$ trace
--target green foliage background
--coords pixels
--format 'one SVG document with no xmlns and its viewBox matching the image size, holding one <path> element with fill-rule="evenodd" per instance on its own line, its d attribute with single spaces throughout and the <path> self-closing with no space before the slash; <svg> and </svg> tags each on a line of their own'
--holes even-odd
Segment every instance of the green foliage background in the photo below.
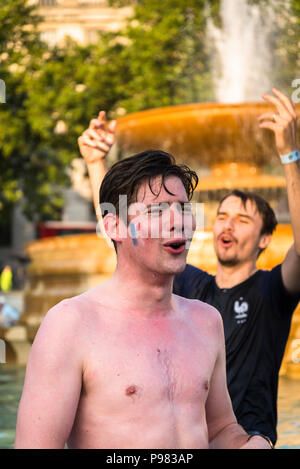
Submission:
<svg viewBox="0 0 300 469">
<path fill-rule="evenodd" d="M 100 34 L 98 43 L 82 47 L 69 39 L 63 48 L 51 48 L 40 41 L 36 26 L 41 19 L 37 17 L 35 8 L 29 5 L 27 0 L 0 0 L 0 78 L 6 82 L 6 104 L 0 104 L 0 225 L 5 223 L 14 203 L 21 202 L 26 215 L 33 220 L 59 219 L 63 203 L 62 188 L 69 184 L 66 169 L 74 157 L 78 157 L 77 138 L 100 109 L 107 109 L 109 118 L 114 118 L 127 113 L 155 107 L 214 100 L 209 58 L 205 43 L 205 29 L 208 16 L 212 17 L 217 25 L 221 23 L 219 12 L 220 0 L 109 0 L 113 7 L 133 5 L 133 14 L 121 32 Z M 291 0 L 291 12 L 284 15 L 280 0 L 276 4 L 280 26 L 272 44 L 274 52 L 274 85 L 290 93 L 291 81 L 299 76 L 300 0 Z M 266 4 L 269 0 L 248 0 Z M 63 126 L 63 133 L 57 130 Z"/>
</svg>

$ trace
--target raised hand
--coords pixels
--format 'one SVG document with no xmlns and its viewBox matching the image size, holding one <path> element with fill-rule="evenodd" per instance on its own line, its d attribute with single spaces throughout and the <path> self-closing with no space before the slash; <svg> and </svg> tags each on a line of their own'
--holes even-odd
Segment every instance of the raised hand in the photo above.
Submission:
<svg viewBox="0 0 300 469">
<path fill-rule="evenodd" d="M 106 121 L 106 115 L 105 111 L 100 111 L 97 119 L 91 119 L 88 129 L 86 129 L 78 139 L 78 143 L 80 151 L 87 164 L 95 163 L 105 158 L 115 140 L 115 135 L 116 121 L 111 121 L 107 126 Z"/>
<path fill-rule="evenodd" d="M 276 113 L 270 112 L 264 113 L 258 118 L 260 122 L 259 127 L 269 129 L 273 131 L 275 135 L 275 140 L 278 152 L 281 156 L 292 152 L 297 149 L 296 135 L 297 129 L 297 117 L 294 103 L 285 95 L 277 89 L 273 88 L 272 91 L 274 95 L 265 94 L 261 97 L 270 103 L 275 105 L 277 111 Z"/>
</svg>

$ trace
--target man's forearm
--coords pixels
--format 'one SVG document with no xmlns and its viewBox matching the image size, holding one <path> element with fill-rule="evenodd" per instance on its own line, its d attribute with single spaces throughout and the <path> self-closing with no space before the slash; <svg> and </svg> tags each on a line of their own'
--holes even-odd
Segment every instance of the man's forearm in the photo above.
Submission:
<svg viewBox="0 0 300 469">
<path fill-rule="evenodd" d="M 293 163 L 287 164 L 284 165 L 285 176 L 287 183 L 287 188 L 288 202 L 290 215 L 294 238 L 294 243 L 296 252 L 300 257 L 300 216 L 299 212 L 300 202 L 300 160 Z"/>
<path fill-rule="evenodd" d="M 267 440 L 257 434 L 249 439 L 249 436 L 240 425 L 236 423 L 232 423 L 219 432 L 214 438 L 210 441 L 209 446 L 210 449 L 271 449 L 271 447 Z"/>
<path fill-rule="evenodd" d="M 98 220 L 101 218 L 99 195 L 100 186 L 107 171 L 108 167 L 105 159 L 102 159 L 92 163 L 87 164 L 88 174 L 89 172 L 89 177 L 91 185 L 93 200 L 96 215 Z"/>
<path fill-rule="evenodd" d="M 228 425 L 219 432 L 209 443 L 209 449 L 238 449 L 242 447 L 247 441 L 248 435 L 239 424 L 235 423 L 231 423 L 233 424 Z"/>
<path fill-rule="evenodd" d="M 96 215 L 98 222 L 98 226 L 107 243 L 109 247 L 113 248 L 113 244 L 110 238 L 108 237 L 104 228 L 100 206 L 99 193 L 101 184 L 106 173 L 108 168 L 106 161 L 104 158 L 92 163 L 87 163 L 87 165 L 91 186 L 94 206 Z"/>
<path fill-rule="evenodd" d="M 107 171 L 107 164 L 105 158 L 113 144 L 116 125 L 116 120 L 112 121 L 108 124 L 106 124 L 106 115 L 105 111 L 100 111 L 97 119 L 91 119 L 89 126 L 81 135 L 78 139 L 79 148 L 82 156 L 86 162 L 88 170 L 91 186 L 95 210 L 98 220 L 101 219 L 101 214 L 99 204 L 99 190 L 103 179 Z"/>
</svg>

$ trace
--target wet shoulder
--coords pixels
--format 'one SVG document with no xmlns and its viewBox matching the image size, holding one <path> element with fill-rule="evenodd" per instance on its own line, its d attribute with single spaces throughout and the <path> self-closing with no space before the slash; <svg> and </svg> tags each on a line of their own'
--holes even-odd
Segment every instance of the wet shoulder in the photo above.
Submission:
<svg viewBox="0 0 300 469">
<path fill-rule="evenodd" d="M 67 331 L 77 327 L 81 319 L 82 313 L 82 308 L 80 307 L 80 303 L 76 297 L 62 300 L 48 310 L 41 324 L 40 329 L 49 329 L 51 328 L 64 329 Z"/>
<path fill-rule="evenodd" d="M 214 307 L 203 301 L 195 299 L 189 299 L 181 297 L 177 295 L 174 295 L 178 302 L 179 308 L 182 308 L 186 313 L 188 317 L 192 317 L 196 322 L 201 323 L 204 321 L 208 324 L 218 327 L 223 327 L 223 323 L 221 315 L 219 311 Z"/>
</svg>

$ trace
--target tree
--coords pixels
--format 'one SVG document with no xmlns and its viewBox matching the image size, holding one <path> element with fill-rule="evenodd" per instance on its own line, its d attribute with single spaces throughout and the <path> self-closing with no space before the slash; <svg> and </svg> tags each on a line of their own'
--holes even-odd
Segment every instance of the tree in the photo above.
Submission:
<svg viewBox="0 0 300 469">
<path fill-rule="evenodd" d="M 218 1 L 186 0 L 145 0 L 133 2 L 127 2 L 116 0 L 111 0 L 112 5 L 117 6 L 130 3 L 134 5 L 134 14 L 127 24 L 124 30 L 108 38 L 108 42 L 111 46 L 108 56 L 111 63 L 111 50 L 118 50 L 118 54 L 113 55 L 119 63 L 127 64 L 126 76 L 123 78 L 124 96 L 116 103 L 116 107 L 123 108 L 128 112 L 163 106 L 188 103 L 198 101 L 207 101 L 213 97 L 212 84 L 210 78 L 209 63 L 205 48 L 205 25 L 208 13 L 216 15 Z"/>
<path fill-rule="evenodd" d="M 273 50 L 274 48 L 274 77 L 278 87 L 290 95 L 292 90 L 291 85 L 294 80 L 300 78 L 299 72 L 300 68 L 300 50 L 299 46 L 300 32 L 300 4 L 299 0 L 291 0 L 288 2 L 282 0 L 276 5 L 277 11 L 276 9 L 279 27 L 278 35 L 274 39 Z"/>
<path fill-rule="evenodd" d="M 29 219 L 36 221 L 60 218 L 63 202 L 62 188 L 69 185 L 68 168 L 71 161 L 78 156 L 77 138 L 87 125 L 92 116 L 97 114 L 100 109 L 111 109 L 120 96 L 111 76 L 111 67 L 107 66 L 106 73 L 102 73 L 104 66 L 98 62 L 102 59 L 101 44 L 96 48 L 92 46 L 81 47 L 69 39 L 62 48 L 50 48 L 40 40 L 36 25 L 42 20 L 36 14 L 36 9 L 26 0 L 12 0 L 0 8 L 0 78 L 6 83 L 6 103 L 0 105 L 0 226 L 9 225 L 9 219 L 13 205 L 18 201 Z"/>
<path fill-rule="evenodd" d="M 30 95 L 35 85 L 43 61 L 48 53 L 47 46 L 40 41 L 38 35 L 36 27 L 40 18 L 36 15 L 34 7 L 29 5 L 27 1 L 21 0 L 12 0 L 1 6 L 0 13 L 0 21 L 1 25 L 0 36 L 0 74 L 6 85 L 6 104 L 0 104 L 0 184 L 1 188 L 0 203 L 1 223 L 6 222 L 13 204 L 18 201 L 22 201 L 25 211 L 32 219 L 57 215 L 62 205 L 62 200 L 58 193 L 52 192 L 50 188 L 52 182 L 58 183 L 66 178 L 65 174 L 59 170 L 62 165 L 52 149 L 47 147 L 47 143 L 42 141 L 43 122 L 40 122 L 40 129 L 34 129 L 29 114 L 34 111 L 34 106 L 29 108 Z"/>
<path fill-rule="evenodd" d="M 127 0 L 109 0 L 113 6 L 133 5 L 133 14 L 122 31 L 104 36 L 100 39 L 97 59 L 97 51 L 95 55 L 95 63 L 101 63 L 101 78 L 98 82 L 102 87 L 103 79 L 106 83 L 106 89 L 114 90 L 110 116 L 117 117 L 122 114 L 155 107 L 215 100 L 211 70 L 211 62 L 206 44 L 206 25 L 209 16 L 221 28 L 220 6 L 221 0 Z M 276 23 L 270 46 L 273 55 L 272 78 L 273 85 L 290 94 L 292 80 L 297 77 L 300 60 L 298 41 L 300 34 L 300 8 L 298 0 L 277 0 L 247 0 L 251 4 L 261 4 L 261 15 L 267 15 L 269 6 L 275 11 Z"/>
</svg>

